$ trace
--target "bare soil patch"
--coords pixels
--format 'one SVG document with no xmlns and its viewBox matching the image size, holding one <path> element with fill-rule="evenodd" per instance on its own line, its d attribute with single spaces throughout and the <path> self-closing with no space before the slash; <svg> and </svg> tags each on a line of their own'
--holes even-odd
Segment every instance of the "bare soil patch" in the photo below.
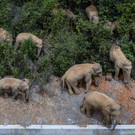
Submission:
<svg viewBox="0 0 135 135">
<path fill-rule="evenodd" d="M 4 99 L 1 95 L 0 98 L 0 124 L 19 124 L 23 126 L 27 126 L 32 124 L 36 124 L 57 125 L 70 125 L 75 124 L 83 126 L 85 126 L 89 124 L 102 124 L 103 114 L 100 112 L 93 111 L 93 113 L 92 118 L 89 118 L 85 116 L 86 115 L 80 113 L 80 106 L 82 102 L 83 98 L 85 94 L 84 92 L 84 88 L 80 87 L 79 89 L 82 91 L 80 95 L 76 95 L 70 96 L 67 89 L 66 88 L 63 92 L 60 86 L 60 82 L 58 78 L 54 78 L 46 85 L 43 87 L 47 90 L 43 93 L 41 95 L 39 86 L 35 84 L 32 88 L 30 94 L 30 99 L 29 103 L 25 104 L 23 100 L 19 99 L 14 102 L 12 97 Z M 122 80 L 116 81 L 115 80 L 111 78 L 108 79 L 108 75 L 101 78 L 99 87 L 95 87 L 94 85 L 90 86 L 91 90 L 96 90 L 100 92 L 104 93 L 113 98 L 117 103 L 122 105 L 121 124 L 135 124 L 135 90 L 135 82 L 132 81 L 133 88 L 131 88 L 128 84 L 124 84 Z"/>
</svg>

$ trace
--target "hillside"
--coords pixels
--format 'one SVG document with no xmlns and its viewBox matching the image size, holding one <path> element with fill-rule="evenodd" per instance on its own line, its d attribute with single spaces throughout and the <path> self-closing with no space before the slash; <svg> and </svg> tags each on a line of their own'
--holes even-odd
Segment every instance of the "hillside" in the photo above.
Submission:
<svg viewBox="0 0 135 135">
<path fill-rule="evenodd" d="M 119 45 L 126 56 L 133 64 L 133 69 L 131 75 L 134 79 L 135 75 L 134 67 L 135 69 L 135 13 L 135 2 L 132 0 L 110 0 L 94 0 L 96 1 L 86 0 L 83 1 L 79 0 L 62 0 L 64 1 L 56 0 L 22 0 L 24 1 L 16 0 L 2 0 L 0 3 L 0 27 L 8 31 L 13 37 L 13 45 L 12 47 L 5 43 L 0 43 L 0 48 L 1 52 L 0 57 L 0 77 L 8 76 L 12 76 L 20 78 L 26 77 L 35 80 L 39 81 L 44 84 L 48 81 L 49 76 L 53 75 L 61 77 L 68 68 L 75 64 L 79 63 L 83 63 L 95 61 L 101 64 L 103 69 L 103 73 L 111 72 L 114 73 L 114 68 L 113 63 L 110 62 L 109 57 L 109 50 L 112 44 L 116 44 Z M 35 44 L 31 41 L 27 41 L 21 45 L 21 49 L 14 50 L 15 41 L 18 34 L 24 32 L 32 33 L 43 40 L 43 47 L 40 55 L 38 58 L 36 55 L 32 44 Z M 86 8 L 92 4 L 96 6 L 98 12 L 99 20 L 98 24 L 93 24 L 89 19 L 85 11 Z M 110 22 L 117 24 L 115 28 L 105 26 Z"/>
</svg>

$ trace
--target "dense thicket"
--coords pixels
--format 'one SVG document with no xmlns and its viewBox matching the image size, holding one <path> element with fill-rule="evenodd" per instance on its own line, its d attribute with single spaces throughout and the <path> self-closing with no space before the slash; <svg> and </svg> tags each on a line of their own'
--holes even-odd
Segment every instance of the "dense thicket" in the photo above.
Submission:
<svg viewBox="0 0 135 135">
<path fill-rule="evenodd" d="M 104 73 L 110 72 L 114 72 L 113 64 L 109 60 L 109 54 L 108 54 L 110 46 L 114 43 L 120 46 L 127 57 L 129 59 L 134 63 L 135 59 L 135 2 L 132 0 L 95 0 L 94 3 L 98 10 L 100 19 L 98 25 L 91 24 L 85 12 L 85 8 L 91 4 L 91 0 L 50 0 L 2 0 L 0 3 L 0 26 L 8 31 L 13 35 L 14 41 L 18 33 L 25 32 L 29 32 L 34 34 L 43 40 L 44 47 L 41 55 L 38 59 L 26 53 L 25 49 L 29 48 L 27 45 L 33 41 L 29 41 L 24 44 L 22 49 L 20 49 L 24 51 L 16 51 L 12 48 L 6 44 L 1 43 L 0 48 L 2 52 L 0 55 L 0 76 L 12 75 L 19 77 L 33 77 L 32 73 L 36 73 L 41 76 L 49 73 L 54 75 L 61 76 L 68 68 L 74 64 L 81 63 L 90 62 L 94 61 L 99 62 L 102 66 Z M 118 21 L 119 25 L 115 31 L 113 31 L 104 27 L 105 23 L 110 21 Z M 63 9 L 68 9 L 72 11 L 76 16 L 76 20 L 72 20 L 65 16 L 61 11 Z M 60 9 L 57 15 L 53 15 L 52 10 L 55 7 Z M 31 63 L 32 61 L 36 67 L 31 67 L 28 59 L 31 59 Z M 10 49 L 10 47 L 12 51 L 4 51 L 9 49 Z M 134 71 L 131 75 L 135 76 Z M 27 64 L 21 64 L 21 62 L 25 63 Z"/>
</svg>

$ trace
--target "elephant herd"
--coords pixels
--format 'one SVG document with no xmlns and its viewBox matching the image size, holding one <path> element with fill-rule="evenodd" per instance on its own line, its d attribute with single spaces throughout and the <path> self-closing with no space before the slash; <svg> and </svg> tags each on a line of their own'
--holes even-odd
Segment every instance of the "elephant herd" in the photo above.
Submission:
<svg viewBox="0 0 135 135">
<path fill-rule="evenodd" d="M 80 92 L 77 86 L 80 81 L 84 80 L 86 84 L 86 88 L 85 93 L 88 93 L 84 96 L 83 101 L 81 107 L 81 113 L 86 114 L 87 117 L 91 117 L 91 110 L 98 110 L 102 111 L 104 115 L 104 119 L 103 121 L 105 125 L 105 126 L 109 128 L 111 124 L 111 120 L 115 120 L 114 121 L 113 129 L 115 129 L 116 125 L 120 123 L 120 120 L 121 108 L 113 99 L 102 93 L 95 91 L 90 91 L 89 93 L 91 82 L 92 84 L 92 75 L 97 75 L 98 79 L 94 82 L 97 87 L 102 76 L 102 68 L 100 64 L 95 62 L 94 63 L 78 64 L 75 65 L 69 68 L 66 72 L 62 77 L 61 80 L 63 88 L 66 86 L 68 87 L 70 96 L 71 95 L 76 94 L 80 94 Z M 28 102 L 29 98 L 29 88 L 30 82 L 29 80 L 24 78 L 22 80 L 10 77 L 4 77 L 4 78 L 0 80 L 0 92 L 4 94 L 5 97 L 8 97 L 8 93 L 11 92 L 13 93 L 13 99 L 16 99 L 19 94 L 22 95 L 23 99 L 25 103 Z M 112 46 L 109 53 L 111 61 L 114 63 L 115 67 L 115 74 L 114 78 L 117 82 L 120 69 L 122 69 L 124 77 L 124 82 L 129 84 L 132 87 L 130 80 L 130 76 L 132 67 L 132 63 L 126 58 L 122 51 L 120 47 L 116 45 L 112 45 Z M 24 41 L 24 39 L 31 37 L 38 44 L 36 45 L 39 49 L 38 52 L 38 56 L 40 53 L 42 44 L 42 40 L 39 39 L 35 36 L 31 34 L 27 33 L 21 33 L 17 35 L 15 47 L 19 47 L 20 43 Z M 11 43 L 12 40 L 9 40 L 12 36 L 5 31 L 3 31 L 6 36 L 8 40 L 4 40 L 4 36 L 0 36 L 1 40 L 3 37 L 3 41 L 8 41 Z"/>
<path fill-rule="evenodd" d="M 86 84 L 86 88 L 85 92 L 87 93 L 84 97 L 83 102 L 81 107 L 81 111 L 84 115 L 85 113 L 87 117 L 91 117 L 91 110 L 93 109 L 102 111 L 104 115 L 104 119 L 103 121 L 106 126 L 106 127 L 110 127 L 111 120 L 115 120 L 114 121 L 113 129 L 115 129 L 116 125 L 120 123 L 120 119 L 121 109 L 120 105 L 119 105 L 111 98 L 106 95 L 96 91 L 93 91 L 87 92 L 91 89 L 89 88 L 92 82 L 92 75 L 98 75 L 98 79 L 95 81 L 95 85 L 97 85 L 98 86 L 100 78 L 102 77 L 102 69 L 100 64 L 98 63 L 93 63 L 91 64 L 87 63 L 85 64 L 77 64 L 68 69 L 61 79 L 62 80 L 63 88 L 67 85 L 69 90 L 69 94 L 72 95 L 74 91 L 76 93 L 74 94 L 79 94 L 80 92 L 78 88 L 77 87 L 79 81 L 83 79 L 85 80 Z M 126 58 L 122 51 L 120 47 L 116 45 L 112 45 L 112 46 L 109 53 L 111 61 L 114 63 L 115 67 L 115 74 L 114 78 L 117 82 L 120 69 L 122 69 L 124 77 L 124 83 L 127 83 L 132 87 L 130 80 L 130 76 L 132 67 L 132 63 Z"/>
<path fill-rule="evenodd" d="M 77 87 L 78 83 L 82 80 L 84 80 L 86 84 L 86 88 L 85 92 L 88 93 L 84 96 L 80 111 L 88 117 L 91 117 L 91 110 L 98 110 L 102 111 L 104 115 L 104 119 L 103 121 L 106 127 L 110 127 L 111 123 L 111 120 L 114 120 L 114 124 L 113 129 L 115 129 L 116 125 L 120 123 L 120 120 L 121 108 L 113 99 L 102 93 L 95 91 L 90 91 L 89 93 L 91 82 L 92 84 L 92 75 L 97 75 L 98 79 L 94 82 L 97 87 L 102 76 L 102 69 L 101 64 L 93 62 L 95 63 L 77 64 L 69 68 L 66 72 L 62 77 L 61 80 L 63 88 L 68 87 L 70 96 L 71 95 L 76 94 L 80 94 L 80 92 L 78 88 Z M 8 97 L 8 93 L 11 92 L 13 93 L 13 98 L 16 99 L 18 95 L 18 94 L 22 95 L 24 102 L 27 102 L 29 98 L 29 89 L 30 81 L 27 79 L 22 79 L 22 80 L 10 77 L 4 77 L 4 78 L 0 80 L 0 89 L 1 93 L 3 93 L 5 97 Z M 132 87 L 130 80 L 130 76 L 132 67 L 132 63 L 126 58 L 122 51 L 120 47 L 116 45 L 112 45 L 112 46 L 109 53 L 110 57 L 110 60 L 114 63 L 115 69 L 115 74 L 114 78 L 117 82 L 120 69 L 122 69 L 124 77 L 124 82 L 129 84 Z M 43 47 L 42 42 L 43 41 L 34 35 L 29 33 L 21 33 L 17 35 L 15 45 L 16 50 L 24 40 L 29 38 L 31 37 L 33 41 L 34 41 L 37 48 L 37 54 L 39 57 L 42 47 Z M 86 8 L 86 13 L 88 14 L 89 20 L 93 23 L 97 23 L 99 19 L 97 10 L 95 6 L 94 5 L 90 5 L 90 6 Z M 13 39 L 12 35 L 5 30 L 1 28 L 0 29 L 0 41 L 4 42 L 8 42 L 11 46 L 12 45 Z M 63 9 L 62 13 L 73 19 L 75 19 L 75 15 L 70 11 L 65 9 Z M 113 30 L 118 23 L 116 22 L 111 22 L 105 26 L 112 27 Z M 58 9 L 54 8 L 52 12 L 57 15 Z"/>
<path fill-rule="evenodd" d="M 98 75 L 98 79 L 96 80 L 95 85 L 98 86 L 99 81 L 102 76 L 102 69 L 100 64 L 95 62 L 91 64 L 88 63 L 84 64 L 77 64 L 68 69 L 64 75 L 62 76 L 61 81 L 62 79 L 63 88 L 65 87 L 65 83 L 67 85 L 69 90 L 69 94 L 72 95 L 74 89 L 75 94 L 79 94 L 80 92 L 77 87 L 79 81 L 83 79 L 85 80 L 86 84 L 86 88 L 85 92 L 88 92 L 89 90 L 89 86 L 91 85 L 92 81 L 92 75 Z M 128 60 L 123 53 L 120 47 L 116 45 L 112 45 L 112 46 L 109 53 L 111 61 L 114 63 L 115 67 L 115 74 L 114 78 L 117 82 L 120 69 L 122 69 L 124 77 L 124 83 L 127 83 L 132 87 L 130 80 L 130 76 L 132 68 L 132 64 L 131 61 Z"/>
<path fill-rule="evenodd" d="M 94 2 L 91 2 L 91 6 L 90 4 L 85 10 L 86 13 L 88 17 L 90 22 L 93 24 L 98 24 L 99 22 L 99 14 L 97 9 L 95 5 L 94 6 Z M 54 8 L 52 9 L 52 13 L 55 17 L 58 13 L 61 13 L 65 16 L 74 21 L 77 19 L 76 15 L 71 11 L 67 9 L 64 9 L 60 8 L 60 10 L 56 8 Z M 113 31 L 117 28 L 118 25 L 119 27 L 119 23 L 117 20 L 112 22 L 110 21 L 109 21 L 106 23 L 104 25 L 105 28 L 110 29 Z"/>
<path fill-rule="evenodd" d="M 38 51 L 37 50 L 37 54 L 39 57 L 42 47 L 43 47 L 42 42 L 43 41 L 36 36 L 30 33 L 21 33 L 17 35 L 16 39 L 15 48 L 18 49 L 20 45 L 23 41 L 27 39 L 32 38 L 32 39 L 35 43 L 36 47 Z M 6 42 L 10 44 L 11 46 L 13 42 L 13 38 L 11 34 L 7 31 L 2 28 L 0 28 L 0 42 Z"/>
</svg>

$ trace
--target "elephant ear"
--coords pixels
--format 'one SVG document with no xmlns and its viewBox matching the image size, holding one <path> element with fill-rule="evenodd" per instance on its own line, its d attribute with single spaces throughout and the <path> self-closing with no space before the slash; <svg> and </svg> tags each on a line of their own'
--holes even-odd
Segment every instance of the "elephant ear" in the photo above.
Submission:
<svg viewBox="0 0 135 135">
<path fill-rule="evenodd" d="M 25 81 L 21 81 L 18 88 L 19 88 L 19 90 L 23 92 L 24 85 Z"/>
<path fill-rule="evenodd" d="M 0 37 L 3 38 L 5 41 L 6 39 L 6 35 L 5 34 Z"/>
<path fill-rule="evenodd" d="M 106 105 L 106 110 L 108 113 L 109 114 L 112 116 L 115 115 L 116 110 L 118 110 L 118 107 L 117 109 L 118 105 L 116 108 L 114 105 L 108 105 L 107 107 Z"/>
<path fill-rule="evenodd" d="M 10 41 L 10 40 L 13 41 L 12 39 L 12 35 L 11 34 L 7 34 L 6 39 Z"/>
<path fill-rule="evenodd" d="M 124 62 L 123 65 L 123 70 L 127 70 L 132 68 L 132 63 L 128 60 Z"/>
<path fill-rule="evenodd" d="M 18 87 L 19 91 L 22 91 L 22 82 L 21 82 Z"/>
<path fill-rule="evenodd" d="M 100 69 L 100 64 L 96 63 L 94 68 L 93 68 L 95 72 L 99 71 L 101 68 Z"/>
<path fill-rule="evenodd" d="M 111 110 L 112 112 L 111 105 L 107 105 L 105 109 L 106 109 L 106 110 L 110 115 Z"/>
<path fill-rule="evenodd" d="M 117 63 L 116 62 L 115 67 L 119 66 L 117 67 L 122 68 L 123 67 L 123 63 L 121 62 Z"/>
<path fill-rule="evenodd" d="M 126 60 L 123 64 L 124 67 L 128 67 L 133 65 L 132 64 L 129 60 L 127 62 Z"/>
<path fill-rule="evenodd" d="M 91 68 L 89 71 L 89 73 L 93 74 L 94 73 L 94 69 Z"/>
</svg>

